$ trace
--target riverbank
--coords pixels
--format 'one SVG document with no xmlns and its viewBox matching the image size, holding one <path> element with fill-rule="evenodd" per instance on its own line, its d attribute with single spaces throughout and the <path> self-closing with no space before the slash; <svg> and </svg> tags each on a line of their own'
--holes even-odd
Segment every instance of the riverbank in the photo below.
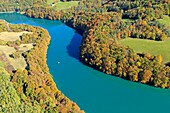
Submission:
<svg viewBox="0 0 170 113">
<path fill-rule="evenodd" d="M 152 87 L 144 84 L 137 83 L 122 79 L 118 77 L 107 75 L 96 70 L 92 68 L 82 64 L 77 58 L 79 57 L 78 51 L 79 45 L 81 42 L 81 36 L 75 33 L 75 30 L 68 27 L 60 21 L 52 21 L 44 19 L 37 19 L 29 18 L 25 16 L 16 13 L 14 14 L 6 14 L 0 15 L 0 18 L 4 18 L 6 20 L 11 23 L 18 24 L 26 23 L 32 26 L 39 26 L 44 28 L 48 30 L 50 34 L 51 39 L 47 55 L 47 62 L 50 72 L 52 75 L 54 80 L 57 85 L 58 89 L 68 97 L 79 105 L 81 109 L 88 113 L 118 113 L 116 112 L 123 113 L 136 113 L 137 110 L 140 113 L 152 113 L 150 112 L 159 113 L 169 113 L 168 105 L 170 105 L 169 98 L 170 100 L 170 93 L 169 89 L 164 89 Z M 125 106 L 125 109 L 120 109 L 123 107 L 119 105 L 123 104 L 121 103 L 127 104 L 132 106 L 129 110 L 129 106 Z M 60 64 L 56 63 L 60 60 Z M 145 109 L 141 109 L 142 105 Z"/>
<path fill-rule="evenodd" d="M 14 13 L 14 11 L 10 11 L 6 12 L 0 12 L 0 14 L 9 13 Z"/>
<path fill-rule="evenodd" d="M 25 14 L 24 10 L 23 12 L 10 11 L 7 12 L 0 12 L 0 14 L 10 13 L 8 14 L 13 13 Z"/>
<path fill-rule="evenodd" d="M 133 37 L 134 35 L 133 31 L 130 27 L 142 30 L 140 26 L 152 28 L 156 31 L 159 29 L 162 34 L 154 40 L 159 40 L 161 41 L 167 39 L 168 33 L 163 31 L 156 25 L 145 24 L 145 20 L 134 21 L 132 26 L 132 23 L 125 27 L 126 22 L 122 22 L 122 18 L 120 12 L 98 13 L 80 11 L 76 12 L 72 10 L 68 10 L 64 12 L 53 11 L 49 16 L 48 13 L 52 9 L 42 7 L 36 8 L 38 7 L 33 7 L 28 9 L 25 14 L 30 17 L 35 18 L 43 18 L 51 20 L 61 20 L 68 25 L 76 29 L 83 31 L 83 39 L 81 44 L 80 53 L 80 60 L 85 64 L 98 70 L 111 75 L 115 75 L 128 80 L 142 83 L 150 85 L 157 87 L 166 88 L 170 88 L 169 75 L 167 74 L 161 77 L 159 73 L 164 72 L 169 72 L 168 67 L 164 70 L 158 72 L 156 67 L 160 67 L 161 70 L 164 66 L 162 63 L 162 57 L 158 55 L 159 56 L 152 56 L 154 55 L 146 56 L 149 54 L 145 53 L 140 55 L 130 48 L 122 46 L 117 40 L 120 40 L 129 37 Z M 121 31 L 116 34 L 116 30 Z M 126 51 L 130 51 L 127 55 Z M 152 35 L 156 35 L 156 32 Z M 132 58 L 134 60 L 128 60 Z M 153 66 L 153 62 L 156 64 Z M 113 55 L 113 53 L 116 54 L 118 55 Z M 145 34 L 141 36 L 146 36 Z M 41 9 L 41 12 L 38 10 Z M 148 20 L 148 22 L 150 21 L 152 20 Z M 144 65 L 149 64 L 151 65 Z M 128 64 L 128 66 L 125 65 Z"/>
<path fill-rule="evenodd" d="M 50 37 L 47 30 L 43 29 L 43 28 L 25 25 L 22 24 L 18 25 L 9 24 L 11 32 L 25 31 L 32 32 L 31 34 L 23 34 L 19 37 L 22 37 L 20 41 L 18 43 L 18 40 L 11 43 L 10 42 L 10 46 L 14 47 L 16 43 L 24 44 L 29 43 L 34 43 L 34 47 L 30 50 L 26 52 L 22 53 L 23 57 L 24 57 L 27 64 L 26 69 L 22 70 L 21 69 L 13 70 L 12 69 L 13 72 L 11 76 L 11 81 L 14 85 L 15 89 L 20 97 L 20 98 L 34 103 L 36 101 L 38 105 L 42 107 L 42 110 L 47 110 L 53 112 L 76 112 L 81 113 L 84 111 L 81 111 L 77 104 L 73 102 L 65 96 L 58 90 L 54 81 L 53 80 L 52 76 L 50 75 L 48 67 L 46 61 L 46 57 L 48 46 L 50 42 Z M 5 31 L 7 30 L 6 23 L 0 25 L 4 25 Z M 20 76 L 24 76 L 22 78 L 18 77 Z M 50 103 L 50 107 L 49 105 L 48 103 Z M 8 40 L 7 43 L 9 43 Z M 18 82 L 21 81 L 23 82 Z M 36 105 L 31 105 L 34 106 Z"/>
</svg>

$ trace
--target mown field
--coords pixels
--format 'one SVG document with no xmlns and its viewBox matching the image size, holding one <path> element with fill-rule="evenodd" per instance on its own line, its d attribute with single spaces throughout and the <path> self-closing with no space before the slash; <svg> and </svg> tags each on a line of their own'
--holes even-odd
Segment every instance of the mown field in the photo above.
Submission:
<svg viewBox="0 0 170 113">
<path fill-rule="evenodd" d="M 155 41 L 151 40 L 137 39 L 130 38 L 126 39 L 120 40 L 120 43 L 124 46 L 128 46 L 132 48 L 137 52 L 142 53 L 149 53 L 153 55 L 162 55 L 164 63 L 169 62 L 170 62 L 170 38 L 164 41 Z M 158 22 L 161 22 L 159 23 L 164 24 L 170 28 L 170 17 L 166 16 L 165 15 L 163 19 L 159 19 Z"/>
<path fill-rule="evenodd" d="M 52 4 L 54 1 L 55 0 L 47 0 L 47 4 Z"/>
<path fill-rule="evenodd" d="M 32 43 L 26 44 L 22 44 L 19 46 L 14 46 L 18 49 L 17 50 L 13 47 L 7 46 L 6 44 L 11 41 L 11 42 L 13 41 L 20 40 L 20 36 L 22 36 L 24 34 L 34 34 L 31 32 L 24 31 L 22 32 L 0 32 L 0 60 L 2 60 L 5 66 L 6 65 L 10 65 L 15 69 L 20 69 L 24 70 L 27 65 L 25 60 L 23 56 L 21 54 L 33 48 L 33 44 Z M 11 55 L 17 52 L 18 50 L 19 56 L 18 58 L 13 58 L 9 55 Z M 1 25 L 2 24 L 5 23 L 6 25 L 6 22 L 2 20 L 0 20 Z"/>
<path fill-rule="evenodd" d="M 69 2 L 59 2 L 54 5 L 53 8 L 57 10 L 61 10 L 68 9 L 74 6 L 77 6 L 79 2 L 80 1 L 71 1 Z"/>
<path fill-rule="evenodd" d="M 162 55 L 163 59 L 164 64 L 165 63 L 170 61 L 170 38 L 165 41 L 155 41 L 151 40 L 137 39 L 130 38 L 121 40 L 120 39 L 120 43 L 124 46 L 128 46 L 134 49 L 136 52 L 141 53 L 150 53 L 152 55 Z"/>
</svg>

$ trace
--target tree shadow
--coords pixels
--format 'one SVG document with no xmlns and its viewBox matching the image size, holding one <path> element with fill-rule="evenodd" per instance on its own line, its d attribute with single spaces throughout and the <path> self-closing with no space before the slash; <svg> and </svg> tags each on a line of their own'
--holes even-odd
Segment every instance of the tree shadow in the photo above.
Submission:
<svg viewBox="0 0 170 113">
<path fill-rule="evenodd" d="M 70 42 L 70 43 L 67 47 L 67 51 L 69 55 L 70 56 L 78 60 L 79 60 L 80 48 L 81 43 L 82 39 L 82 36 L 80 34 L 76 33 L 75 33 L 71 41 Z"/>
<path fill-rule="evenodd" d="M 165 63 L 165 65 L 170 67 L 170 62 L 166 62 L 168 63 Z"/>
</svg>

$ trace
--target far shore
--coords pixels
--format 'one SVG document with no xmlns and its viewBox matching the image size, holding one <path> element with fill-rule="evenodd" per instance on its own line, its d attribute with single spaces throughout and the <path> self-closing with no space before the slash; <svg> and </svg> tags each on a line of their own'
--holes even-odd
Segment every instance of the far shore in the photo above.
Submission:
<svg viewBox="0 0 170 113">
<path fill-rule="evenodd" d="M 0 14 L 9 13 L 17 13 L 24 14 L 26 12 L 17 12 L 13 11 L 9 11 L 7 12 L 0 12 Z"/>
<path fill-rule="evenodd" d="M 0 12 L 0 14 L 7 13 L 14 13 L 16 11 L 10 11 L 6 12 Z"/>
</svg>

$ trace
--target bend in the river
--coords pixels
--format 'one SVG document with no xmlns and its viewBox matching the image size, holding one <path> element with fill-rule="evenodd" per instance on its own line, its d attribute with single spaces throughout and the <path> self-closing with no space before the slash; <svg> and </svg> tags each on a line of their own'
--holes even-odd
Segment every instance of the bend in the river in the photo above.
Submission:
<svg viewBox="0 0 170 113">
<path fill-rule="evenodd" d="M 15 13 L 11 14 L 0 14 L 0 19 L 4 19 L 9 22 L 14 24 L 23 23 L 42 27 L 48 30 L 51 36 L 51 43 L 48 50 L 47 58 L 47 62 L 51 73 L 59 89 L 69 98 L 74 101 L 79 105 L 81 109 L 85 110 L 85 112 L 90 113 L 169 113 L 170 99 L 170 90 L 166 89 L 161 89 L 152 87 L 142 84 L 132 82 L 116 77 L 112 76 L 108 76 L 105 74 L 97 71 L 93 69 L 82 64 L 79 60 L 79 47 L 81 43 L 81 35 L 77 34 L 74 29 L 71 28 L 59 21 L 53 21 L 42 19 L 34 19 Z"/>
</svg>

